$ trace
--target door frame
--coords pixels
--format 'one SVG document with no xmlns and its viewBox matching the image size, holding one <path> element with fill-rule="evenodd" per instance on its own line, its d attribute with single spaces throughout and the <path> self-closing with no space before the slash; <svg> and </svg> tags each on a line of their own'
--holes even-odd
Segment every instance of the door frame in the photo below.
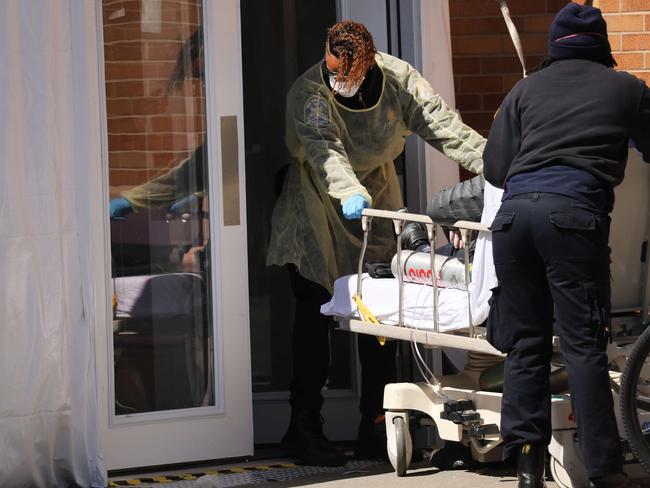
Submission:
<svg viewBox="0 0 650 488">
<path fill-rule="evenodd" d="M 399 6 L 396 0 L 335 0 L 336 20 L 350 19 L 362 22 L 371 32 L 377 48 L 381 51 L 400 56 L 400 48 L 405 45 L 416 54 L 404 59 L 417 66 L 421 64 L 421 58 L 415 59 L 421 52 L 419 0 L 404 0 Z M 359 405 L 361 390 L 361 371 L 357 351 L 357 338 L 352 336 L 351 364 L 353 371 L 351 388 L 336 390 L 322 390 L 324 401 L 321 412 L 325 420 L 323 428 L 326 435 L 332 441 L 348 441 L 356 439 L 360 417 Z M 273 391 L 253 394 L 256 444 L 271 444 L 278 443 L 285 432 L 290 419 L 289 391 Z M 422 200 L 426 208 L 426 178 L 420 176 L 425 174 L 424 148 L 422 140 L 411 137 L 407 139 L 408 146 L 405 152 L 407 173 L 417 175 L 405 182 L 409 189 L 409 198 L 413 200 Z M 413 180 L 418 185 L 409 186 Z M 420 148 L 418 153 L 412 148 Z"/>
<path fill-rule="evenodd" d="M 110 229 L 106 210 L 108 206 L 108 142 L 105 88 L 102 1 L 95 0 L 98 46 L 99 94 L 102 153 L 101 165 L 94 169 L 90 184 L 98 197 L 92 210 L 100 223 L 92 231 L 91 240 L 93 247 L 94 322 L 96 328 L 95 367 L 98 389 L 98 415 L 100 442 L 106 468 L 113 470 L 246 456 L 253 454 L 252 409 L 247 268 L 243 113 L 239 6 L 237 0 L 223 0 L 219 3 L 203 0 L 206 104 L 206 137 L 209 166 L 208 177 L 210 192 L 214 197 L 209 199 L 211 260 L 215 406 L 115 417 L 113 408 L 114 394 L 110 268 Z"/>
</svg>

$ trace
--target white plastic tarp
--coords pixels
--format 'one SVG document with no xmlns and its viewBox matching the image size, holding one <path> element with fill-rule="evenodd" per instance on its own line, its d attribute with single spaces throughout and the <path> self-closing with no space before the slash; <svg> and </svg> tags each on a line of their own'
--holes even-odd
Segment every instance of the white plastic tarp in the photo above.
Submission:
<svg viewBox="0 0 650 488">
<path fill-rule="evenodd" d="M 106 477 L 99 453 L 97 427 L 97 398 L 94 358 L 94 327 L 89 253 L 90 207 L 88 168 L 102 163 L 97 133 L 99 124 L 97 30 L 94 0 L 3 0 L 0 4 L 0 190 L 0 414 L 0 487 L 33 487 L 106 486 Z"/>
</svg>

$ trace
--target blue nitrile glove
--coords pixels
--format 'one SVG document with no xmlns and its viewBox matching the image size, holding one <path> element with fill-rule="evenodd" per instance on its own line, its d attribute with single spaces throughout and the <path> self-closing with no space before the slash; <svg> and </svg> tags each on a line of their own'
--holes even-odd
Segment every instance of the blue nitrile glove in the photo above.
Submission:
<svg viewBox="0 0 650 488">
<path fill-rule="evenodd" d="M 177 216 L 184 213 L 190 213 L 198 209 L 198 197 L 194 194 L 181 198 L 168 207 L 168 212 Z"/>
<path fill-rule="evenodd" d="M 125 221 L 125 216 L 134 211 L 132 204 L 126 199 L 122 197 L 110 199 L 109 206 L 109 211 L 110 219 L 116 221 Z"/>
<path fill-rule="evenodd" d="M 349 220 L 360 219 L 363 208 L 368 208 L 370 205 L 367 199 L 363 195 L 359 194 L 355 194 L 345 199 L 342 203 L 342 212 L 345 218 Z"/>
</svg>

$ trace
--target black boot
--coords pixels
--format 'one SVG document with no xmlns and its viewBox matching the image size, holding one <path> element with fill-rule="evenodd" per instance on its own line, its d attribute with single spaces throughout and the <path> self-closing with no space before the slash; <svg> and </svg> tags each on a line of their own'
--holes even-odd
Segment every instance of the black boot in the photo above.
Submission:
<svg viewBox="0 0 650 488">
<path fill-rule="evenodd" d="M 540 446 L 535 446 L 528 444 L 524 444 L 521 448 L 518 459 L 518 468 L 517 473 L 519 482 L 518 485 L 519 488 L 542 488 L 546 486 L 544 479 L 545 455 L 545 449 Z"/>
<path fill-rule="evenodd" d="M 586 488 L 640 488 L 640 485 L 632 481 L 623 473 L 615 473 L 606 476 L 590 479 Z"/>
<path fill-rule="evenodd" d="M 322 427 L 322 418 L 318 412 L 307 410 L 292 410 L 290 425 L 282 440 L 282 447 L 291 456 L 298 458 L 308 465 L 333 467 L 345 465 L 346 461 L 345 456 L 334 448 L 324 435 Z"/>
<path fill-rule="evenodd" d="M 358 436 L 354 454 L 356 459 L 371 460 L 388 460 L 385 418 L 383 414 L 373 416 L 363 416 L 359 425 Z"/>
</svg>

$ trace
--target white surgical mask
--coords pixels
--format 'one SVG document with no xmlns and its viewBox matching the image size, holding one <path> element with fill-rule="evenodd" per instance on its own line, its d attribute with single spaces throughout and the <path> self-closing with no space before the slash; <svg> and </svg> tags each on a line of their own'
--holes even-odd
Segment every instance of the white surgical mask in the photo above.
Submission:
<svg viewBox="0 0 650 488">
<path fill-rule="evenodd" d="M 330 75 L 329 78 L 330 85 L 335 93 L 343 97 L 349 98 L 355 95 L 358 91 L 360 87 L 362 82 L 356 85 L 348 86 L 336 81 L 336 75 Z"/>
</svg>

